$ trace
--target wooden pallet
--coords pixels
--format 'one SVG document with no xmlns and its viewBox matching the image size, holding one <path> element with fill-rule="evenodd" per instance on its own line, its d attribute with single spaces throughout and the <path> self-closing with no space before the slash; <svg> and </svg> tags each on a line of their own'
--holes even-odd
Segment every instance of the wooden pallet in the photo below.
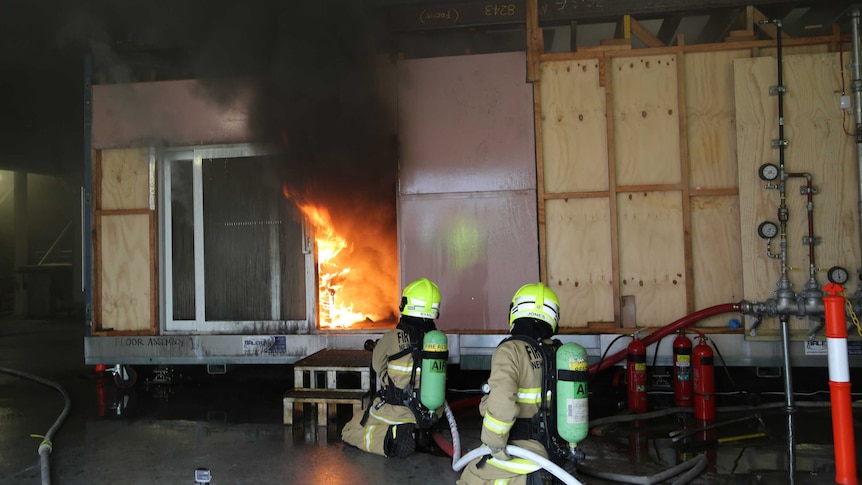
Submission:
<svg viewBox="0 0 862 485">
<path fill-rule="evenodd" d="M 337 412 L 337 404 L 351 405 L 354 415 L 362 413 L 365 407 L 370 404 L 371 392 L 360 390 L 351 391 L 339 390 L 305 389 L 294 389 L 284 393 L 283 399 L 284 413 L 284 424 L 293 426 L 294 420 L 294 413 L 302 414 L 304 404 L 311 404 L 316 407 L 318 419 L 318 426 L 327 426 L 330 419 L 335 420 Z"/>
<path fill-rule="evenodd" d="M 307 388 L 320 388 L 356 391 L 361 390 L 368 391 L 371 387 L 371 362 L 372 356 L 371 352 L 363 350 L 323 349 L 294 363 L 294 385 L 296 389 Z M 360 375 L 359 389 L 346 389 L 338 386 L 338 377 L 346 374 Z M 305 386 L 306 377 L 310 385 Z M 323 378 L 321 383 L 319 378 Z"/>
</svg>

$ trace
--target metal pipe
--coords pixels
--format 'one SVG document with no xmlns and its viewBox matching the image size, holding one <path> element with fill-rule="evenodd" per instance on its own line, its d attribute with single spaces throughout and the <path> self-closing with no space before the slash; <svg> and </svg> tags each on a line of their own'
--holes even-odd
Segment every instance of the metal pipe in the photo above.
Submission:
<svg viewBox="0 0 862 485">
<path fill-rule="evenodd" d="M 780 319 L 784 367 L 785 401 L 785 407 L 787 411 L 794 411 L 793 385 L 792 380 L 792 370 L 790 358 L 790 334 L 788 316 L 782 315 Z"/>
<path fill-rule="evenodd" d="M 860 12 L 858 7 L 854 7 L 850 13 L 851 20 L 852 42 L 851 82 L 851 88 L 853 99 L 853 107 L 855 123 L 855 136 L 858 182 L 858 211 L 860 219 L 859 247 L 862 251 L 862 73 L 860 73 L 860 51 L 859 32 Z M 860 281 L 860 291 L 862 291 L 862 281 Z M 862 275 L 862 268 L 857 272 Z"/>
<path fill-rule="evenodd" d="M 779 170 L 780 180 L 779 184 L 780 200 L 778 215 L 780 230 L 781 277 L 786 280 L 789 269 L 787 261 L 787 224 L 789 213 L 786 202 L 786 181 L 787 175 L 785 169 L 785 149 L 786 145 L 784 129 L 784 102 L 783 98 L 785 90 L 783 83 L 783 62 L 782 39 L 782 24 L 778 19 L 769 21 L 776 25 L 777 82 L 776 93 L 778 100 L 778 143 L 777 147 L 779 151 Z"/>
<path fill-rule="evenodd" d="M 782 22 L 777 19 L 760 21 L 761 24 L 774 23 L 776 28 L 777 80 L 777 85 L 773 92 L 778 98 L 778 139 L 775 144 L 779 151 L 779 182 L 780 202 L 778 210 L 778 215 L 780 230 L 780 249 L 781 275 L 775 295 L 778 308 L 790 308 L 794 306 L 799 307 L 796 297 L 791 289 L 792 285 L 788 277 L 789 267 L 787 263 L 787 222 L 789 218 L 789 210 L 786 203 L 786 186 L 789 175 L 785 168 L 785 156 L 784 152 L 786 145 L 784 133 L 784 99 L 785 90 L 783 81 Z M 787 313 L 781 313 L 779 317 L 783 350 L 785 391 L 785 406 L 789 412 L 793 410 L 793 399 L 790 354 L 790 333 Z"/>
<path fill-rule="evenodd" d="M 814 278 L 816 271 L 815 248 L 816 241 L 814 231 L 813 211 L 814 207 L 813 196 L 814 195 L 813 178 L 811 174 L 806 172 L 801 173 L 787 173 L 788 178 L 806 178 L 806 184 L 802 189 L 806 197 L 807 223 L 808 235 L 807 239 L 809 262 L 809 277 Z"/>
<path fill-rule="evenodd" d="M 787 446 L 788 456 L 787 454 L 788 462 L 788 484 L 792 485 L 795 484 L 795 477 L 797 465 L 795 445 L 796 445 L 796 438 L 794 422 L 794 413 L 787 413 L 786 417 L 787 419 Z"/>
<path fill-rule="evenodd" d="M 92 144 L 92 58 L 88 53 L 83 60 L 84 65 L 83 94 L 84 101 L 83 142 L 84 171 L 83 178 L 83 210 L 81 226 L 82 234 L 82 256 L 81 267 L 84 298 L 84 319 L 86 327 L 86 336 L 90 336 L 92 331 L 93 307 L 93 275 L 92 270 L 93 256 L 92 231 L 93 227 L 92 212 L 92 177 L 93 173 Z"/>
</svg>

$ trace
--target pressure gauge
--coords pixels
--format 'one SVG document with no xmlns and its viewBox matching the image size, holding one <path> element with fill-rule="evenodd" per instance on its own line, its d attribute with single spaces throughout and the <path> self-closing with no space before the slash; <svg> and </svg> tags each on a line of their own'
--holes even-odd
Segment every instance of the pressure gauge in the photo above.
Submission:
<svg viewBox="0 0 862 485">
<path fill-rule="evenodd" d="M 764 239 L 771 239 L 775 237 L 778 233 L 778 226 L 774 223 L 770 221 L 766 221 L 761 223 L 758 227 L 757 231 L 759 236 Z"/>
<path fill-rule="evenodd" d="M 833 283 L 841 285 L 845 284 L 848 281 L 849 277 L 847 270 L 842 267 L 838 266 L 834 266 L 828 270 L 827 275 L 828 280 Z"/>
<path fill-rule="evenodd" d="M 770 163 L 766 163 L 761 166 L 759 170 L 759 175 L 762 180 L 766 181 L 770 181 L 774 180 L 778 177 L 779 173 L 779 168 L 775 165 Z"/>
</svg>

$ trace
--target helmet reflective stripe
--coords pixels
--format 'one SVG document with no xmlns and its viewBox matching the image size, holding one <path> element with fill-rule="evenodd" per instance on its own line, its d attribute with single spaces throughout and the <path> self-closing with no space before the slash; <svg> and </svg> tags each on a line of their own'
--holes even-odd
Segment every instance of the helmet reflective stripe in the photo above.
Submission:
<svg viewBox="0 0 862 485">
<path fill-rule="evenodd" d="M 531 388 L 527 389 L 519 388 L 517 394 L 517 402 L 522 403 L 532 403 L 537 404 L 541 402 L 541 388 Z"/>
<path fill-rule="evenodd" d="M 412 282 L 406 286 L 403 292 L 401 310 L 402 315 L 431 319 L 435 319 L 439 317 L 440 298 L 440 292 L 438 286 L 427 278 L 421 278 Z"/>
<path fill-rule="evenodd" d="M 556 294 L 549 288 L 540 283 L 523 285 L 515 294 L 512 300 L 510 312 L 510 327 L 516 319 L 525 318 L 533 318 L 544 322 L 550 325 L 555 332 L 560 318 L 560 310 L 559 301 Z"/>
<path fill-rule="evenodd" d="M 489 430 L 497 434 L 507 434 L 511 429 L 515 422 L 510 422 L 508 423 L 494 418 L 488 413 L 486 413 L 483 422 L 483 426 Z"/>
<path fill-rule="evenodd" d="M 512 459 L 503 461 L 492 458 L 487 461 L 487 463 L 496 467 L 513 473 L 522 474 L 530 474 L 542 468 L 535 463 L 525 459 L 512 457 Z"/>
<path fill-rule="evenodd" d="M 555 326 L 559 319 L 559 306 L 550 300 L 545 301 L 542 297 L 536 298 L 532 296 L 517 297 L 513 302 L 512 315 L 517 315 L 517 318 L 529 317 L 538 319 Z"/>
<path fill-rule="evenodd" d="M 403 311 L 402 314 L 434 319 L 439 315 L 439 303 L 431 303 L 430 306 L 425 301 L 414 298 L 408 298 L 408 302 Z"/>
</svg>

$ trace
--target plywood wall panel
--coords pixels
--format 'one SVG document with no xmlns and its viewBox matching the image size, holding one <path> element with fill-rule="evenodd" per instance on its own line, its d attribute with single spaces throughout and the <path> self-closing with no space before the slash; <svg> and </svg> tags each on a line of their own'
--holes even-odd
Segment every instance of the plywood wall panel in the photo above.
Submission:
<svg viewBox="0 0 862 485">
<path fill-rule="evenodd" d="M 609 201 L 606 197 L 577 199 L 556 199 L 545 202 L 548 251 L 548 284 L 557 294 L 561 302 L 561 327 L 585 327 L 590 322 L 606 322 L 614 320 L 612 257 L 610 249 L 611 226 L 610 221 Z"/>
<path fill-rule="evenodd" d="M 145 148 L 132 148 L 130 149 L 110 149 L 101 151 L 101 205 L 100 209 L 106 210 L 117 209 L 140 209 L 149 207 L 149 151 Z"/>
<path fill-rule="evenodd" d="M 787 46 L 782 46 L 782 53 L 784 57 L 793 55 L 829 53 L 830 48 L 829 44 L 813 44 L 811 45 Z M 777 50 L 775 47 L 762 48 L 754 49 L 754 55 L 757 57 L 775 57 Z"/>
<path fill-rule="evenodd" d="M 857 179 L 853 142 L 842 127 L 844 114 L 837 106 L 841 83 L 839 54 L 834 53 L 784 56 L 784 83 L 787 89 L 784 105 L 785 137 L 789 142 L 785 155 L 785 169 L 792 173 L 809 172 L 819 193 L 813 197 L 814 233 L 823 239 L 815 248 L 816 266 L 826 269 L 836 264 L 852 269 L 859 266 L 858 225 L 854 184 Z M 776 85 L 776 61 L 773 57 L 734 61 L 734 69 L 740 153 L 751 154 L 739 157 L 741 226 L 744 275 L 744 294 L 746 299 L 761 300 L 770 297 L 781 274 L 779 260 L 768 257 L 764 241 L 755 236 L 756 226 L 765 219 L 777 222 L 776 212 L 780 203 L 779 190 L 763 188 L 765 183 L 756 176 L 759 166 L 766 162 L 778 163 L 779 151 L 769 148 L 771 140 L 777 137 L 777 99 L 768 94 L 769 86 Z M 787 229 L 789 278 L 795 291 L 801 291 L 809 278 L 809 253 L 803 239 L 807 234 L 807 198 L 799 192 L 805 178 L 789 178 L 786 185 L 786 204 L 790 214 Z M 792 327 L 801 330 L 808 328 L 807 322 L 791 319 Z M 772 244 L 772 253 L 779 253 L 779 237 Z M 815 275 L 820 284 L 827 282 L 824 273 Z"/>
<path fill-rule="evenodd" d="M 778 163 L 778 152 L 771 148 L 771 140 L 778 138 L 777 119 L 777 103 L 775 98 L 769 95 L 769 87 L 775 84 L 775 58 L 740 59 L 734 60 L 734 74 L 737 126 L 738 164 L 740 203 L 740 226 L 743 261 L 743 296 L 747 299 L 765 299 L 777 280 L 779 269 L 773 260 L 767 257 L 765 244 L 756 234 L 757 226 L 766 219 L 776 222 L 777 206 L 772 191 L 763 188 L 764 183 L 758 176 L 758 168 L 765 163 Z"/>
<path fill-rule="evenodd" d="M 686 118 L 688 143 L 690 186 L 709 189 L 736 187 L 738 182 L 736 158 L 737 154 L 733 70 L 733 59 L 750 57 L 750 51 L 746 50 L 689 53 L 685 54 L 685 70 Z"/>
<path fill-rule="evenodd" d="M 635 298 L 637 326 L 662 326 L 686 315 L 685 265 L 681 193 L 677 191 L 655 191 L 651 192 L 621 193 L 617 195 L 619 244 L 620 290 L 621 297 L 631 296 Z"/>
<path fill-rule="evenodd" d="M 849 269 L 858 268 L 860 263 L 856 202 L 858 198 L 857 176 L 854 139 L 844 129 L 852 129 L 852 115 L 839 109 L 838 95 L 844 86 L 850 86 L 849 78 L 842 81 L 840 60 L 838 53 L 791 56 L 784 70 L 788 88 L 785 117 L 786 136 L 790 141 L 786 154 L 786 166 L 790 172 L 811 172 L 813 184 L 818 191 L 813 197 L 814 234 L 822 238 L 821 243 L 815 246 L 815 263 L 825 269 L 837 264 Z M 805 178 L 788 179 L 788 201 L 795 205 L 791 212 L 794 234 L 807 234 L 806 199 L 800 192 L 800 187 L 805 184 Z M 808 262 L 808 247 L 798 242 L 792 246 L 791 259 L 799 267 Z M 820 281 L 826 282 L 825 274 L 820 274 Z M 845 77 L 850 75 L 845 68 Z"/>
<path fill-rule="evenodd" d="M 608 161 L 605 94 L 605 89 L 599 84 L 600 70 L 598 58 L 585 60 L 550 62 L 542 64 L 542 80 L 540 84 L 542 105 L 542 138 L 545 193 L 600 191 L 608 190 Z"/>
<path fill-rule="evenodd" d="M 618 185 L 673 184 L 681 182 L 677 77 L 677 63 L 674 55 L 657 55 L 653 56 L 622 57 L 613 59 L 611 68 L 614 126 L 614 154 L 616 166 L 616 180 Z"/>
<path fill-rule="evenodd" d="M 734 303 L 742 300 L 743 288 L 742 261 L 739 227 L 739 202 L 737 196 L 697 196 L 691 198 L 692 251 L 695 307 L 697 310 L 724 303 Z M 721 315 L 699 322 L 698 326 L 713 327 L 726 327 L 729 318 L 738 316 Z"/>
<path fill-rule="evenodd" d="M 125 214 L 124 215 L 102 216 L 100 223 L 100 252 L 99 256 L 101 263 L 100 286 L 100 311 L 98 326 L 100 330 L 148 332 L 151 328 L 154 320 L 151 281 L 152 255 L 151 246 L 151 214 Z"/>
</svg>

